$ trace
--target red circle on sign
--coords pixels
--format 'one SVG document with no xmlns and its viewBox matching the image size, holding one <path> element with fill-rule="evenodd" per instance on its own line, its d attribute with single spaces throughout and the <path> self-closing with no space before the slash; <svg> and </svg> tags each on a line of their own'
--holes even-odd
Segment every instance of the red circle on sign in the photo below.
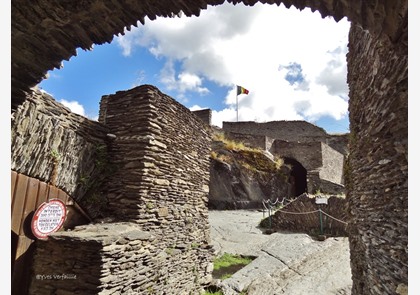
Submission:
<svg viewBox="0 0 420 295">
<path fill-rule="evenodd" d="M 47 239 L 48 235 L 59 230 L 62 226 L 65 220 L 66 214 L 66 206 L 61 200 L 57 199 L 53 199 L 40 205 L 36 211 L 32 219 L 31 226 L 32 231 L 35 236 L 39 239 Z"/>
</svg>

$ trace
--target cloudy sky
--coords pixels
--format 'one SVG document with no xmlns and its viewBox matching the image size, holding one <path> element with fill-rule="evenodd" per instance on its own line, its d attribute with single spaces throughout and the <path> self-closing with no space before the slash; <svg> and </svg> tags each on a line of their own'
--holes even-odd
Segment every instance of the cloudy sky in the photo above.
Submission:
<svg viewBox="0 0 420 295">
<path fill-rule="evenodd" d="M 318 12 L 313 13 L 308 9 L 301 11 L 297 9 L 258 4 L 252 7 L 225 3 L 202 11 L 200 17 L 188 17 L 160 18 L 132 28 L 123 35 L 115 36 L 111 44 L 97 45 L 90 51 L 78 50 L 78 55 L 63 63 L 63 68 L 49 72 L 49 78 L 43 81 L 39 86 L 76 112 L 91 118 L 97 118 L 100 97 L 143 84 L 154 85 L 192 110 L 211 108 L 213 112 L 213 125 L 222 126 L 222 121 L 237 121 L 237 99 L 239 121 L 306 120 L 319 126 L 331 133 L 348 132 L 348 94 L 346 60 L 349 26 L 347 19 L 336 22 L 331 18 L 322 19 Z M 249 90 L 249 94 L 236 95 L 236 84 Z"/>
</svg>

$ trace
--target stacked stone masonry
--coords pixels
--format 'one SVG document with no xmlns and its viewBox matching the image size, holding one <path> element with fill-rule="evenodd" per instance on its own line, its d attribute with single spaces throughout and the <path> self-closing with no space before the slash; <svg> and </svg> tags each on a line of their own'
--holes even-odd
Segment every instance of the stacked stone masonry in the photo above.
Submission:
<svg viewBox="0 0 420 295">
<path fill-rule="evenodd" d="M 206 275 L 210 270 L 206 257 L 209 250 L 201 245 L 195 244 L 178 244 L 164 248 L 161 239 L 149 232 L 142 231 L 138 225 L 131 223 L 100 223 L 78 227 L 70 232 L 58 232 L 50 236 L 49 241 L 40 241 L 37 250 L 37 258 L 34 262 L 34 272 L 31 285 L 30 294 L 102 294 L 192 294 L 199 294 L 200 286 L 206 279 Z"/>
<path fill-rule="evenodd" d="M 288 8 L 294 6 L 301 10 L 308 7 L 313 11 L 319 11 L 322 17 L 331 16 L 337 21 L 345 17 L 352 23 L 349 39 L 348 70 L 350 125 L 350 155 L 345 167 L 347 197 L 349 198 L 349 235 L 353 281 L 353 294 L 407 294 L 403 291 L 408 283 L 408 234 L 407 230 L 408 208 L 408 131 L 407 127 L 408 79 L 408 0 L 384 1 L 371 0 L 363 1 L 335 0 L 240 1 L 230 0 L 231 4 L 242 3 L 251 6 L 258 2 L 278 5 L 283 4 Z M 102 1 L 98 0 L 78 1 L 38 1 L 16 0 L 11 3 L 11 49 L 12 54 L 11 75 L 11 107 L 13 112 L 33 92 L 32 88 L 44 78 L 48 70 L 60 67 L 63 60 L 68 60 L 76 54 L 76 48 L 89 49 L 95 44 L 109 43 L 115 35 L 124 33 L 124 29 L 144 22 L 146 17 L 152 20 L 158 17 L 170 17 L 182 11 L 186 16 L 197 15 L 209 5 L 223 4 L 224 0 L 182 1 Z"/>
<path fill-rule="evenodd" d="M 349 106 L 351 129 L 349 164 L 347 168 L 349 174 L 346 180 L 346 189 L 349 200 L 349 235 L 354 294 L 398 294 L 396 290 L 402 290 L 408 283 L 408 150 L 407 146 L 408 134 L 407 111 L 408 69 L 408 57 L 405 41 L 396 45 L 390 44 L 388 40 L 376 37 L 363 30 L 359 26 L 353 25 L 349 33 L 348 80 L 351 100 Z"/>
<path fill-rule="evenodd" d="M 345 199 L 335 196 L 323 197 L 327 199 L 327 204 L 317 204 L 315 196 L 310 197 L 306 194 L 303 194 L 292 201 L 282 208 L 276 211 L 272 218 L 271 224 L 273 229 L 297 232 L 303 232 L 312 235 L 319 235 L 323 234 L 329 236 L 347 236 L 347 222 L 348 218 L 347 213 L 347 203 Z M 321 215 L 318 210 L 322 210 Z"/>
<path fill-rule="evenodd" d="M 305 121 L 274 121 L 265 123 L 249 122 L 223 122 L 223 129 L 226 133 L 228 138 L 241 142 L 248 146 L 262 149 L 270 152 L 275 155 L 285 158 L 290 158 L 299 162 L 307 171 L 308 193 L 314 193 L 318 190 L 327 193 L 344 193 L 344 177 L 343 172 L 344 160 L 348 152 L 347 144 L 348 134 L 338 135 L 332 135 L 328 134 L 322 129 L 312 124 Z"/>
<path fill-rule="evenodd" d="M 110 43 L 115 35 L 124 34 L 124 29 L 144 24 L 146 17 L 151 20 L 161 17 L 173 17 L 182 12 L 187 16 L 199 16 L 201 10 L 206 9 L 208 5 L 221 5 L 225 0 L 194 0 L 182 1 L 164 0 L 157 2 L 152 0 L 142 1 L 106 1 L 92 0 L 73 2 L 40 1 L 36 5 L 27 0 L 18 0 L 11 3 L 12 29 L 11 51 L 12 55 L 12 109 L 23 102 L 26 93 L 43 79 L 48 70 L 61 67 L 61 61 L 67 60 L 76 55 L 76 48 L 87 50 L 91 49 L 94 44 Z M 379 1 L 373 0 L 356 2 L 339 0 L 281 0 L 265 1 L 249 0 L 245 1 L 229 0 L 232 4 L 242 3 L 251 6 L 259 2 L 279 5 L 283 3 L 288 9 L 292 5 L 301 10 L 308 7 L 313 11 L 319 11 L 322 17 L 332 16 L 337 22 L 345 17 L 368 30 L 373 34 L 383 34 L 393 41 L 397 41 L 401 34 L 400 27 L 404 22 L 408 5 L 406 1 Z"/>
<path fill-rule="evenodd" d="M 204 109 L 200 110 L 192 111 L 192 113 L 199 117 L 204 123 L 211 126 L 212 124 L 212 114 L 211 109 Z"/>
<path fill-rule="evenodd" d="M 76 227 L 74 231 L 51 234 L 49 241 L 38 244 L 35 260 L 34 273 L 47 273 L 52 270 L 77 275 L 77 282 L 49 281 L 49 285 L 33 277 L 30 294 L 46 294 L 52 290 L 77 294 L 190 294 L 198 294 L 211 279 L 213 251 L 210 245 L 210 230 L 208 220 L 208 200 L 210 141 L 209 131 L 204 123 L 183 106 L 153 86 L 144 85 L 124 92 L 104 96 L 101 102 L 100 122 L 107 126 L 114 136 L 110 149 L 110 163 L 115 169 L 103 183 L 102 193 L 108 202 L 106 222 Z M 51 253 L 61 253 L 60 257 L 51 261 Z"/>
<path fill-rule="evenodd" d="M 223 122 L 223 130 L 227 132 L 257 135 L 264 135 L 270 138 L 277 139 L 281 139 L 294 142 L 310 142 L 314 141 L 316 142 L 320 141 L 320 138 L 325 141 L 327 137 L 327 133 L 323 129 L 305 121 L 274 121 L 263 123 L 259 123 L 250 121 L 252 122 Z"/>
<path fill-rule="evenodd" d="M 62 189 L 84 208 L 92 218 L 99 214 L 86 195 L 94 181 L 98 181 L 102 172 L 97 163 L 101 160 L 106 161 L 106 159 L 99 159 L 98 150 L 102 149 L 106 150 L 108 144 L 107 135 L 109 131 L 107 127 L 99 123 L 73 113 L 48 94 L 35 90 L 20 107 L 12 114 L 11 137 L 11 169 L 19 173 L 33 177 L 52 184 Z"/>
</svg>

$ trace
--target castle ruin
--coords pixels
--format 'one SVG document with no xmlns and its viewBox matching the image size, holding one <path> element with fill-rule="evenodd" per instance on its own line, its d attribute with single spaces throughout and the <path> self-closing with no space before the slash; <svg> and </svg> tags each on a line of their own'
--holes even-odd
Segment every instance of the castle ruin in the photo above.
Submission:
<svg viewBox="0 0 420 295">
<path fill-rule="evenodd" d="M 223 122 L 222 128 L 229 138 L 233 140 L 240 141 L 249 146 L 253 147 L 257 147 L 267 151 L 284 159 L 284 163 L 292 166 L 290 179 L 293 189 L 292 196 L 297 196 L 305 192 L 313 193 L 320 192 L 331 194 L 340 194 L 344 193 L 344 177 L 343 170 L 345 159 L 348 153 L 347 142 L 348 134 L 336 135 L 327 134 L 323 129 L 305 121 L 274 121 L 265 123 L 249 122 Z"/>
<path fill-rule="evenodd" d="M 253 5 L 258 2 L 319 11 L 322 17 L 332 17 L 337 21 L 345 17 L 351 22 L 347 60 L 348 69 L 350 134 L 348 158 L 346 162 L 345 187 L 348 204 L 349 223 L 348 227 L 353 285 L 352 294 L 407 294 L 408 280 L 408 0 L 385 1 L 313 0 L 239 1 L 227 1 L 234 4 Z M 156 177 L 159 192 L 154 190 L 149 176 L 156 172 L 156 162 L 162 163 L 162 170 L 171 163 L 170 155 L 157 160 L 155 152 L 170 145 L 163 141 L 149 138 L 150 132 L 158 137 L 160 125 L 156 126 L 152 116 L 160 110 L 170 116 L 175 111 L 159 105 L 148 109 L 143 114 L 153 120 L 146 130 L 133 130 L 133 135 L 123 134 L 122 141 L 116 141 L 116 155 L 121 155 L 129 141 L 141 142 L 151 154 L 151 159 L 145 154 L 139 154 L 138 176 L 145 179 L 147 184 L 138 187 L 138 200 L 131 194 L 135 187 L 119 178 L 114 191 L 109 186 L 107 195 L 116 206 L 126 206 L 127 214 L 111 228 L 104 228 L 103 224 L 83 228 L 73 236 L 70 232 L 59 233 L 48 241 L 37 243 L 39 268 L 48 269 L 69 269 L 83 271 L 88 265 L 74 262 L 73 258 L 90 259 L 97 267 L 86 271 L 83 287 L 95 294 L 100 293 L 95 286 L 110 290 L 117 288 L 124 292 L 131 288 L 151 288 L 175 290 L 198 290 L 202 282 L 196 281 L 197 270 L 204 279 L 211 268 L 205 267 L 209 254 L 204 243 L 199 245 L 190 243 L 192 236 L 204 241 L 206 224 L 203 200 L 193 198 L 190 203 L 182 203 L 197 190 L 202 197 L 206 194 L 205 171 L 192 172 L 191 167 L 181 168 L 189 180 L 199 174 L 205 177 L 197 183 L 177 181 L 175 176 L 170 179 Z M 88 51 L 95 44 L 110 43 L 115 35 L 124 33 L 124 29 L 144 22 L 145 18 L 170 17 L 182 12 L 187 16 L 197 16 L 209 5 L 223 4 L 224 0 L 148 1 L 48 1 L 32 2 L 25 0 L 16 0 L 11 2 L 11 112 L 15 119 L 20 112 L 22 121 L 11 121 L 18 137 L 12 139 L 12 157 L 21 169 L 11 166 L 12 170 L 48 182 L 53 167 L 76 174 L 58 177 L 56 184 L 61 188 L 70 187 L 66 192 L 81 201 L 85 197 L 72 195 L 78 188 L 75 180 L 82 181 L 79 167 L 89 167 L 93 162 L 84 162 L 78 155 L 85 155 L 85 161 L 93 158 L 95 144 L 112 138 L 104 128 L 73 116 L 65 109 L 55 110 L 46 115 L 38 114 L 31 117 L 28 106 L 38 94 L 33 87 L 42 81 L 48 71 L 60 67 L 61 62 L 75 56 L 77 47 Z M 158 198 L 147 222 L 169 230 L 164 232 L 145 229 L 135 222 L 148 205 L 143 194 L 149 189 Z M 58 289 L 68 293 L 76 284 L 59 287 L 60 281 L 50 281 L 42 286 L 36 281 L 31 294 L 46 294 Z M 66 139 L 79 151 L 73 159 L 71 151 L 62 154 L 64 161 L 57 164 L 49 155 L 55 150 L 64 151 Z M 201 134 L 203 150 L 190 150 L 188 156 L 196 164 L 204 154 L 207 135 Z M 202 221 L 200 230 L 178 224 L 179 217 L 186 221 L 188 217 Z M 12 260 L 17 266 L 22 261 L 25 242 L 22 240 Z M 32 151 L 20 152 L 37 141 L 37 136 L 45 136 L 46 141 L 41 141 Z M 159 270 L 169 270 L 180 279 L 175 281 L 161 274 Z M 12 233 L 24 238 L 26 233 L 19 224 Z M 93 137 L 82 146 L 78 140 L 89 134 Z M 170 201 L 186 210 L 171 211 Z M 172 228 L 164 220 L 174 217 L 176 226 Z M 130 194 L 122 196 L 120 190 L 125 184 Z M 13 211 L 12 220 L 24 220 Z M 61 134 L 48 132 L 61 126 Z M 40 132 L 33 137 L 25 128 Z M 170 196 L 180 195 L 180 204 Z M 61 255 L 67 255 L 70 260 L 60 260 Z M 95 135 L 94 126 L 98 127 L 100 136 Z M 171 232 L 181 227 L 184 233 Z M 58 250 L 59 255 L 50 255 L 54 249 Z M 136 281 L 131 281 L 133 267 Z M 176 234 L 175 244 L 169 243 Z M 127 111 L 132 106 L 123 103 Z M 111 161 L 125 161 L 111 157 Z M 31 170 L 32 165 L 37 165 L 37 169 Z M 42 149 L 45 144 L 51 149 Z M 277 28 L 267 28 L 271 32 Z"/>
</svg>

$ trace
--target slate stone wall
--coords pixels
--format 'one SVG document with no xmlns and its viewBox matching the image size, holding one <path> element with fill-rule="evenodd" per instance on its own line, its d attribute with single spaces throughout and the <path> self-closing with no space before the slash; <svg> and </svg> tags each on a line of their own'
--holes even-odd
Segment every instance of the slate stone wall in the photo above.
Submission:
<svg viewBox="0 0 420 295">
<path fill-rule="evenodd" d="M 349 152 L 348 147 L 348 145 L 349 133 L 347 133 L 343 134 L 329 135 L 326 141 L 327 144 L 332 148 L 344 155 L 347 156 Z"/>
<path fill-rule="evenodd" d="M 198 244 L 175 244 L 164 248 L 161 239 L 152 233 L 141 230 L 139 225 L 131 223 L 99 223 L 76 227 L 73 231 L 57 232 L 51 235 L 48 241 L 38 241 L 30 291 L 29 294 L 152 294 L 199 294 L 201 284 L 208 280 L 209 265 L 207 260 L 203 258 L 208 251 Z"/>
<path fill-rule="evenodd" d="M 406 32 L 408 27 L 401 27 L 402 40 L 395 44 L 380 36 L 370 34 L 356 25 L 352 25 L 349 36 L 348 77 L 351 99 L 349 105 L 351 134 L 350 135 L 350 154 L 346 169 L 348 174 L 346 180 L 346 189 L 349 202 L 350 223 L 349 228 L 351 261 L 353 281 L 353 294 L 402 294 L 408 280 L 408 123 L 408 60 Z"/>
<path fill-rule="evenodd" d="M 77 274 L 77 282 L 49 280 L 48 284 L 36 279 L 32 280 L 31 293 L 42 294 L 57 290 L 62 293 L 107 294 L 198 294 L 211 279 L 213 252 L 210 242 L 210 231 L 207 208 L 209 187 L 210 143 L 210 133 L 205 124 L 186 108 L 153 86 L 143 85 L 127 91 L 120 91 L 113 95 L 104 96 L 101 102 L 101 111 L 99 120 L 109 128 L 114 137 L 109 150 L 109 163 L 114 169 L 103 184 L 102 192 L 108 201 L 107 216 L 101 223 L 77 227 L 73 231 L 53 234 L 48 241 L 39 243 L 35 258 L 34 274 L 52 272 Z M 61 253 L 61 257 L 52 260 L 50 253 Z"/>
<path fill-rule="evenodd" d="M 336 183 L 320 178 L 320 174 L 318 170 L 314 170 L 316 171 L 309 171 L 307 177 L 307 181 L 308 193 L 314 194 L 318 192 L 326 193 L 331 194 L 335 194 L 340 195 L 345 194 L 345 185 Z"/>
<path fill-rule="evenodd" d="M 104 173 L 102 164 L 106 161 L 106 152 L 108 143 L 107 136 L 109 131 L 107 127 L 101 124 L 74 113 L 46 93 L 35 90 L 27 99 L 12 115 L 11 130 L 11 170 L 55 185 L 71 196 L 78 204 L 82 206 L 91 217 L 95 217 L 98 213 L 98 204 L 93 204 L 91 197 L 88 193 L 94 182 L 99 180 Z"/>
<path fill-rule="evenodd" d="M 322 151 L 321 142 L 310 142 L 304 143 L 290 142 L 282 140 L 275 140 L 272 145 L 270 152 L 273 154 L 279 155 L 283 157 L 287 157 L 292 158 L 300 162 L 304 167 L 308 171 L 316 170 L 319 171 L 323 164 Z"/>
<path fill-rule="evenodd" d="M 320 170 L 319 175 L 322 180 L 329 181 L 338 184 L 344 184 L 343 175 L 344 159 L 344 155 L 340 153 L 326 144 L 322 143 L 321 142 L 322 162 L 322 167 Z"/>
<path fill-rule="evenodd" d="M 261 148 L 281 157 L 287 157 L 299 161 L 307 171 L 308 193 L 314 193 L 318 188 L 328 193 L 343 193 L 344 189 L 343 166 L 345 157 L 348 153 L 347 142 L 348 144 L 348 134 L 338 135 L 328 135 L 323 129 L 304 121 L 275 121 L 266 123 L 246 122 L 224 122 L 225 133 L 229 139 L 242 142 L 247 146 Z M 235 130 L 235 132 L 227 131 L 228 130 Z"/>
<path fill-rule="evenodd" d="M 193 114 L 197 116 L 206 124 L 210 126 L 212 125 L 212 113 L 211 109 L 204 109 L 200 110 L 192 111 Z"/>
<path fill-rule="evenodd" d="M 348 81 L 350 88 L 350 117 L 352 136 L 352 157 L 347 163 L 348 179 L 346 185 L 351 196 L 350 212 L 354 215 L 354 230 L 350 239 L 352 258 L 353 277 L 355 281 L 354 294 L 401 294 L 407 281 L 407 240 L 408 166 L 407 162 L 408 146 L 407 114 L 408 62 L 408 0 L 380 1 L 305 0 L 283 1 L 272 1 L 279 6 L 281 2 L 288 8 L 293 5 L 299 9 L 309 7 L 314 11 L 319 11 L 322 17 L 331 16 L 337 21 L 345 17 L 354 24 L 349 41 L 349 68 Z M 143 25 L 146 17 L 152 20 L 159 16 L 170 17 L 182 11 L 188 16 L 199 14 L 208 5 L 219 5 L 224 1 L 160 1 L 152 5 L 147 1 L 125 1 L 111 2 L 91 0 L 76 2 L 70 1 L 57 3 L 45 1 L 33 2 L 19 0 L 12 2 L 11 12 L 12 18 L 12 89 L 11 106 L 13 110 L 24 102 L 27 93 L 42 80 L 49 70 L 60 67 L 61 62 L 76 55 L 76 48 L 89 49 L 94 44 L 109 43 L 116 34 L 123 33 L 126 26 L 137 25 L 138 19 Z M 369 224 L 378 226 L 378 230 L 370 230 Z M 246 1 L 246 5 L 252 5 L 259 1 Z M 242 1 L 229 1 L 235 4 Z"/>
<path fill-rule="evenodd" d="M 253 148 L 259 148 L 263 150 L 266 150 L 267 146 L 267 137 L 264 135 L 255 135 L 239 133 L 227 132 L 225 132 L 225 136 L 230 140 L 237 142 L 242 142 L 245 146 Z"/>
<path fill-rule="evenodd" d="M 117 34 L 124 34 L 125 29 L 145 23 L 146 18 L 153 20 L 159 17 L 172 17 L 182 12 L 186 16 L 199 16 L 201 11 L 209 6 L 223 4 L 225 0 L 162 0 L 157 2 L 122 0 L 117 1 L 89 0 L 80 1 L 76 4 L 72 1 L 58 3 L 49 1 L 31 2 L 24 0 L 16 0 L 11 3 L 11 20 L 12 36 L 11 45 L 12 62 L 11 66 L 12 78 L 12 108 L 23 102 L 24 98 L 23 94 L 41 81 L 48 71 L 60 67 L 62 61 L 67 60 L 76 55 L 76 48 L 87 50 L 91 49 L 94 44 L 110 43 Z M 323 18 L 331 16 L 338 21 L 346 17 L 349 21 L 357 23 L 366 30 L 387 35 L 390 40 L 396 40 L 400 32 L 399 27 L 404 20 L 408 5 L 406 1 L 387 1 L 367 0 L 356 2 L 348 0 L 277 0 L 265 1 L 249 0 L 245 1 L 229 0 L 232 4 L 243 3 L 251 6 L 259 2 L 274 4 L 278 6 L 282 4 L 289 9 L 292 5 L 300 10 L 309 7 L 313 11 L 318 11 Z"/>
<path fill-rule="evenodd" d="M 318 235 L 322 233 L 328 236 L 348 236 L 347 229 L 347 222 L 348 218 L 346 209 L 347 203 L 344 198 L 333 196 L 327 196 L 328 204 L 316 204 L 316 198 L 303 194 L 282 208 L 276 211 L 272 217 L 272 228 L 276 230 L 283 230 L 307 233 L 313 235 Z M 321 218 L 320 215 L 319 209 L 327 214 L 321 213 Z"/>
<path fill-rule="evenodd" d="M 223 126 L 222 129 L 226 132 L 257 135 L 258 136 L 264 135 L 275 139 L 279 139 L 287 141 L 292 141 L 309 142 L 320 141 L 325 142 L 326 138 L 328 135 L 323 129 L 305 121 L 274 121 L 261 123 L 250 121 L 248 122 L 223 122 Z"/>
</svg>

